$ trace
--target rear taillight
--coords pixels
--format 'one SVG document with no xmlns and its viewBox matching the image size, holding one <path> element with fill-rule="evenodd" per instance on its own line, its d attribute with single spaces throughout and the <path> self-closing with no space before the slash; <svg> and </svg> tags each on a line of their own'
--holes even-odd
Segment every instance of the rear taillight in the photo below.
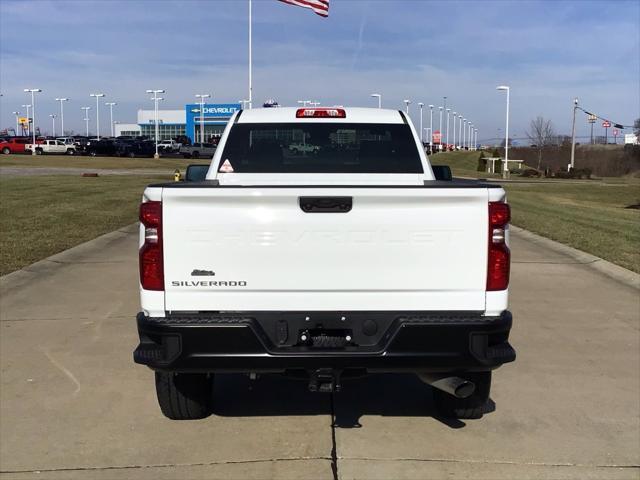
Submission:
<svg viewBox="0 0 640 480">
<path fill-rule="evenodd" d="M 506 242 L 506 231 L 510 218 L 510 208 L 508 204 L 503 202 L 489 202 L 488 254 L 488 263 L 486 287 L 487 291 L 497 291 L 507 289 L 509 283 L 510 269 L 510 252 Z"/>
<path fill-rule="evenodd" d="M 346 118 L 346 113 L 344 109 L 338 108 L 301 108 L 296 111 L 296 118 Z"/>
<path fill-rule="evenodd" d="M 151 290 L 160 291 L 164 290 L 163 252 L 162 231 L 162 203 L 158 201 L 149 201 L 140 205 L 140 221 L 145 229 L 145 234 L 144 243 L 140 249 L 139 254 L 140 282 L 144 290 Z"/>
</svg>

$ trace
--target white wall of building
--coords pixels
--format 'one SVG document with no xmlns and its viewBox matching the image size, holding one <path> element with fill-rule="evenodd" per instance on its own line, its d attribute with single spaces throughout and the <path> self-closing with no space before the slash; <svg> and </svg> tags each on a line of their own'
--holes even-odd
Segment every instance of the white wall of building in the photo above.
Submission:
<svg viewBox="0 0 640 480">
<path fill-rule="evenodd" d="M 141 127 L 137 124 L 126 124 L 120 123 L 115 125 L 115 136 L 126 135 L 131 135 L 130 131 L 131 132 L 136 132 L 139 136 L 141 132 Z"/>
<path fill-rule="evenodd" d="M 159 110 L 158 115 L 159 123 L 170 124 L 186 124 L 186 114 L 184 109 L 182 110 Z M 153 123 L 155 118 L 154 110 L 138 110 L 137 116 L 138 124 L 146 124 Z"/>
</svg>

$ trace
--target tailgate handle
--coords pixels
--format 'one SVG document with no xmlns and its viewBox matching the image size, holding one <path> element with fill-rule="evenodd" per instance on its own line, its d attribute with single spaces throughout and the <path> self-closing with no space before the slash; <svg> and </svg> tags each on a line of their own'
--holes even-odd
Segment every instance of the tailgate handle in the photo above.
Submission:
<svg viewBox="0 0 640 480">
<path fill-rule="evenodd" d="M 332 212 L 337 213 L 345 213 L 351 211 L 352 207 L 352 197 L 341 196 L 337 197 L 299 197 L 299 205 L 302 210 L 307 213 L 328 213 Z"/>
</svg>

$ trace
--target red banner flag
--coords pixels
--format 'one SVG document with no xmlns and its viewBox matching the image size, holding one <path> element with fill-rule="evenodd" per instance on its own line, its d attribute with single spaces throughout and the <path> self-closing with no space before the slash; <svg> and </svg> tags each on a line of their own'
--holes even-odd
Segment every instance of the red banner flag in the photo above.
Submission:
<svg viewBox="0 0 640 480">
<path fill-rule="evenodd" d="M 315 13 L 323 17 L 328 17 L 329 9 L 329 0 L 279 0 L 281 2 L 302 7 L 311 9 Z"/>
</svg>

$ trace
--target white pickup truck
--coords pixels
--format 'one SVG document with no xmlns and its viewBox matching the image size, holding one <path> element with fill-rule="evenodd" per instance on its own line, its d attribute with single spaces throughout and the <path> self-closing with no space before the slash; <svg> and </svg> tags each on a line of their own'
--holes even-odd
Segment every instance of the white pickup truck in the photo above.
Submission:
<svg viewBox="0 0 640 480">
<path fill-rule="evenodd" d="M 437 180 L 425 154 L 413 125 L 402 111 L 358 108 L 244 109 L 230 119 L 204 180 L 150 185 L 145 189 L 141 206 L 139 251 L 141 310 L 136 319 L 140 340 L 133 359 L 155 370 L 157 396 L 163 414 L 172 419 L 203 418 L 211 413 L 212 377 L 219 372 L 291 374 L 307 378 L 310 391 L 339 392 L 345 378 L 366 373 L 415 373 L 430 386 L 440 415 L 461 418 L 479 418 L 484 412 L 489 396 L 492 370 L 516 358 L 508 339 L 513 318 L 507 309 L 510 260 L 508 228 L 510 213 L 502 187 L 470 180 Z M 302 141 L 318 148 L 314 156 L 294 152 L 289 147 Z"/>
<path fill-rule="evenodd" d="M 42 143 L 30 144 L 25 145 L 25 153 L 33 153 L 34 146 L 36 155 L 47 154 L 59 154 L 76 155 L 76 146 L 67 144 L 60 140 L 44 140 Z"/>
</svg>

